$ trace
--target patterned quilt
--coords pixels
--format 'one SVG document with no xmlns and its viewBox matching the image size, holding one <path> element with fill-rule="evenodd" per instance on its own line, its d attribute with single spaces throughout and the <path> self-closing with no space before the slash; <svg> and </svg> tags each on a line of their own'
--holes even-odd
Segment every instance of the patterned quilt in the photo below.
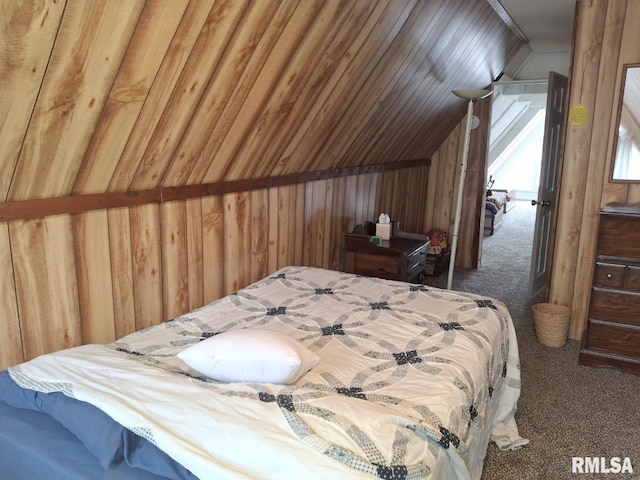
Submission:
<svg viewBox="0 0 640 480">
<path fill-rule="evenodd" d="M 44 392 L 59 391 L 97 406 L 121 424 L 152 442 L 200 478 L 319 478 L 345 477 L 354 478 L 479 478 L 489 436 L 503 449 L 517 448 L 527 442 L 518 435 L 514 417 L 520 387 L 517 343 L 509 314 L 502 302 L 471 294 L 305 267 L 287 267 L 244 289 L 183 316 L 130 335 L 109 345 L 87 345 L 47 355 L 8 370 L 18 385 Z M 228 330 L 247 327 L 274 330 L 294 337 L 319 356 L 321 362 L 292 385 L 225 383 L 206 378 L 189 368 L 176 355 L 190 345 Z"/>
</svg>

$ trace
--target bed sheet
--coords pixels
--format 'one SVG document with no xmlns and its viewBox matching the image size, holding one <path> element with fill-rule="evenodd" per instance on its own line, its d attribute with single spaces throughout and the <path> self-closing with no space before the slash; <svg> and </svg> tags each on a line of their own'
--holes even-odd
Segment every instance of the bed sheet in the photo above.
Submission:
<svg viewBox="0 0 640 480">
<path fill-rule="evenodd" d="M 502 302 L 474 295 L 305 267 L 288 267 L 238 292 L 181 317 L 130 335 L 109 345 L 87 345 L 48 355 L 9 369 L 12 379 L 21 387 L 42 392 L 59 392 L 98 407 L 114 420 L 155 445 L 200 478 L 260 478 L 266 474 L 280 478 L 309 478 L 321 471 L 327 476 L 398 478 L 479 478 L 489 436 L 503 449 L 518 448 L 527 442 L 518 435 L 514 417 L 519 393 L 519 371 L 517 345 L 509 314 Z M 217 382 L 193 372 L 175 356 L 188 346 L 223 331 L 246 327 L 281 331 L 301 341 L 320 356 L 320 363 L 292 386 Z"/>
<path fill-rule="evenodd" d="M 90 404 L 73 399 L 60 392 L 45 393 L 20 388 L 10 377 L 7 371 L 2 371 L 0 377 L 0 479 L 45 478 L 52 480 L 94 479 L 191 480 L 197 478 L 145 439 L 124 428 L 101 411 Z"/>
<path fill-rule="evenodd" d="M 153 474 L 143 469 L 132 467 L 125 463 L 120 463 L 108 469 L 102 468 L 96 458 L 74 435 L 45 413 L 19 408 L 0 402 L 0 416 L 2 423 L 0 427 L 0 478 L 8 480 L 33 479 L 62 480 L 164 480 L 168 477 Z"/>
</svg>

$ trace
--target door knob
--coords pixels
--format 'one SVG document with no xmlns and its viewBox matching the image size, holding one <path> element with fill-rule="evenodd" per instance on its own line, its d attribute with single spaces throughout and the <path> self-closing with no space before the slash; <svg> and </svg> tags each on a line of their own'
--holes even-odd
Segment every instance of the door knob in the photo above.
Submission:
<svg viewBox="0 0 640 480">
<path fill-rule="evenodd" d="M 532 200 L 531 203 L 531 205 L 536 206 L 534 205 L 539 205 L 543 207 L 547 207 L 551 205 L 551 202 L 549 201 L 540 201 Z"/>
</svg>

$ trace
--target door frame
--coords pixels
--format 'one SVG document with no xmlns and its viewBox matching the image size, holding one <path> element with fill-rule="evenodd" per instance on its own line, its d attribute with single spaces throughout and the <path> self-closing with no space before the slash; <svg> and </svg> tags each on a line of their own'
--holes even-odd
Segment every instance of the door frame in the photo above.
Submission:
<svg viewBox="0 0 640 480">
<path fill-rule="evenodd" d="M 483 141 L 475 143 L 474 155 L 479 158 L 481 166 L 480 169 L 484 174 L 479 176 L 483 179 L 483 183 L 480 189 L 484 199 L 485 190 L 488 179 L 488 167 L 489 145 L 493 95 L 487 103 L 488 107 L 486 114 L 488 120 L 488 124 L 485 131 L 482 136 Z M 481 232 L 477 246 L 472 255 L 475 268 L 481 268 L 484 218 L 484 200 L 479 205 L 478 211 L 476 212 L 477 224 L 476 232 Z M 558 190 L 556 191 L 555 208 L 559 208 L 559 186 L 561 181 L 564 158 L 564 149 L 565 135 L 563 134 L 560 139 L 561 143 L 560 150 L 560 160 L 558 164 L 557 176 L 558 180 Z M 547 279 L 551 277 L 553 261 L 553 257 L 555 250 L 555 235 L 557 216 L 554 216 L 553 223 L 551 226 L 551 238 L 549 246 L 550 252 L 548 267 Z M 507 83 L 512 84 L 519 84 L 544 83 L 544 80 L 527 80 L 519 81 L 515 80 Z M 490 86 L 493 92 L 495 86 L 502 83 L 495 83 Z M 547 81 L 547 90 L 549 87 L 549 78 Z M 566 116 L 564 124 L 566 130 Z M 547 127 L 545 123 L 545 136 Z M 565 96 L 565 102 L 569 99 Z"/>
</svg>

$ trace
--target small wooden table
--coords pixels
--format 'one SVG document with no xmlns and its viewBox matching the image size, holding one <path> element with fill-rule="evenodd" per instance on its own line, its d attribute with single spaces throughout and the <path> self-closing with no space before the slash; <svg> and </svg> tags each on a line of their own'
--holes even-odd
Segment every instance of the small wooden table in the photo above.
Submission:
<svg viewBox="0 0 640 480">
<path fill-rule="evenodd" d="M 351 233 L 345 234 L 346 259 L 346 272 L 387 279 L 419 283 L 424 270 L 426 258 L 426 251 L 429 244 L 428 237 L 416 234 L 406 234 L 406 232 L 399 232 L 389 240 L 383 241 L 381 247 L 370 241 L 369 235 L 360 233 Z"/>
</svg>

